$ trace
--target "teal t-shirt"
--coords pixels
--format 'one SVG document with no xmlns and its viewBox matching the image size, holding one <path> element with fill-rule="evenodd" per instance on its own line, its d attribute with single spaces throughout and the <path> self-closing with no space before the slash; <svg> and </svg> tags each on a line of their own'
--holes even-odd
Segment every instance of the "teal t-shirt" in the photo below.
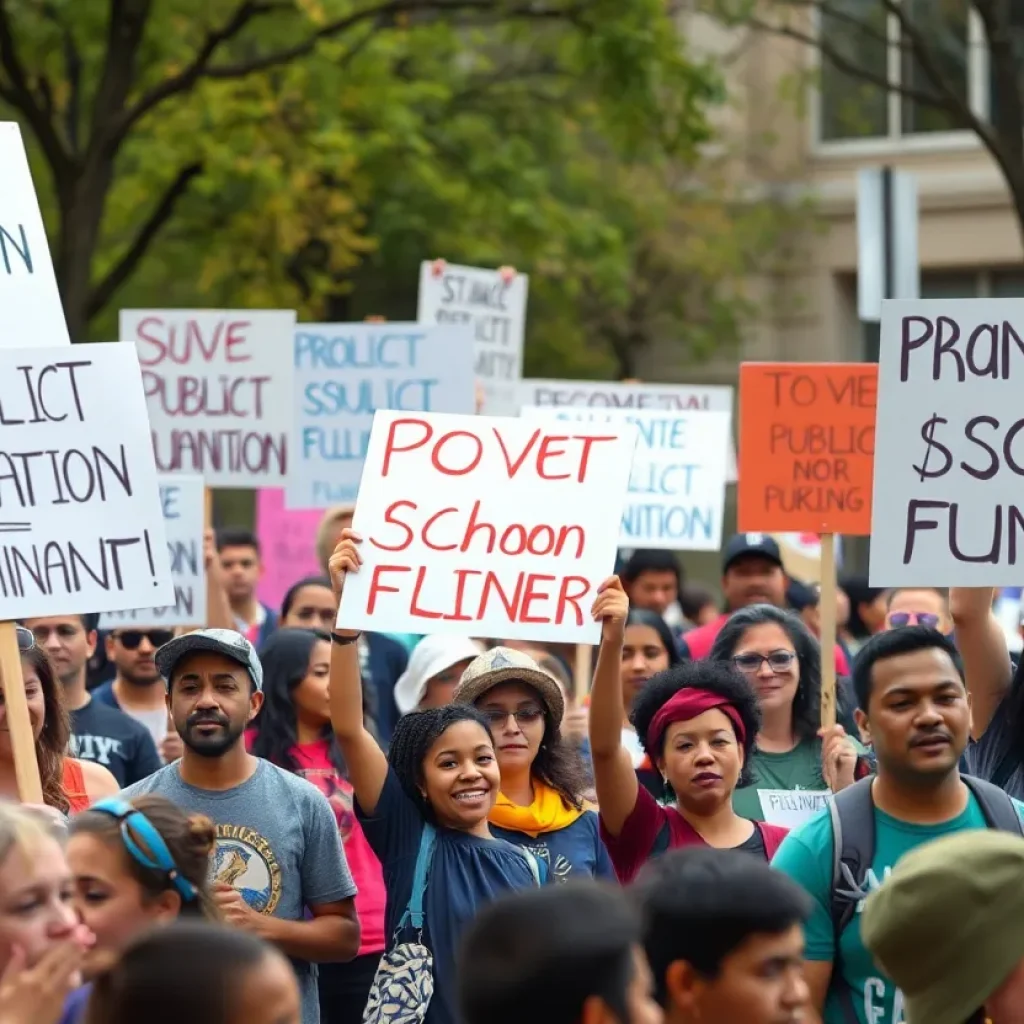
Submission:
<svg viewBox="0 0 1024 1024">
<path fill-rule="evenodd" d="M 783 841 L 772 862 L 772 866 L 782 871 L 805 888 L 813 898 L 812 915 L 806 926 L 806 957 L 812 961 L 831 961 L 835 959 L 832 921 L 830 913 L 833 846 L 830 814 L 826 809 L 790 833 Z M 892 982 L 881 973 L 860 938 L 860 907 L 856 915 L 841 935 L 841 966 L 845 980 L 853 989 L 855 1006 L 860 1024 L 900 1024 L 903 1019 L 902 997 Z M 900 858 L 919 845 L 956 832 L 987 827 L 982 811 L 973 794 L 969 794 L 967 807 L 959 816 L 942 824 L 916 825 L 900 821 L 875 809 L 876 853 L 864 887 L 870 891 L 878 889 Z M 846 1024 L 838 998 L 830 991 L 823 1019 L 824 1024 Z M 1024 803 L 1014 800 L 1019 815 L 1024 822 Z"/>
</svg>

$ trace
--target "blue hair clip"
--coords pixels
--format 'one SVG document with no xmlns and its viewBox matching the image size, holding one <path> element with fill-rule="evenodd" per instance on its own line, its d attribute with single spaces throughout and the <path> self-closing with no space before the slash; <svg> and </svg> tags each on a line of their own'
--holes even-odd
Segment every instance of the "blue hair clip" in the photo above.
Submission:
<svg viewBox="0 0 1024 1024">
<path fill-rule="evenodd" d="M 167 873 L 169 879 L 184 901 L 191 902 L 198 898 L 198 892 L 195 886 L 179 872 L 167 844 L 159 832 L 143 813 L 120 798 L 107 798 L 92 805 L 89 810 L 109 815 L 119 821 L 122 840 L 127 850 L 134 860 L 146 868 Z M 150 850 L 149 854 L 137 843 L 132 835 L 133 829 Z"/>
</svg>

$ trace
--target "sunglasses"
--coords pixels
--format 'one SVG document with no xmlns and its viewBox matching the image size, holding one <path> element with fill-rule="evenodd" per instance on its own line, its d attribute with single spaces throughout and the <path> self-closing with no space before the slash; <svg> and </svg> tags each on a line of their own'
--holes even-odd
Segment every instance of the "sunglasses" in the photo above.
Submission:
<svg viewBox="0 0 1024 1024">
<path fill-rule="evenodd" d="M 795 652 L 777 651 L 766 656 L 751 653 L 734 656 L 732 660 L 735 667 L 745 674 L 756 674 L 760 671 L 762 664 L 767 663 L 773 673 L 785 672 L 790 669 L 796 658 Z"/>
<path fill-rule="evenodd" d="M 898 628 L 916 624 L 930 628 L 937 628 L 940 621 L 940 616 L 934 613 L 916 612 L 895 612 L 888 616 L 890 627 Z"/>
<path fill-rule="evenodd" d="M 502 709 L 484 709 L 483 714 L 490 724 L 494 726 L 503 726 L 510 715 L 515 718 L 517 724 L 521 724 L 534 722 L 543 717 L 544 712 L 540 707 L 528 706 L 514 711 L 506 711 Z"/>
<path fill-rule="evenodd" d="M 36 641 L 32 631 L 25 627 L 20 625 L 15 627 L 18 647 L 19 652 L 24 653 L 33 649 L 36 645 Z"/>
<path fill-rule="evenodd" d="M 147 631 L 133 630 L 128 630 L 113 634 L 123 647 L 129 650 L 136 650 L 140 646 L 144 639 L 148 639 L 150 644 L 155 648 L 159 648 L 170 642 L 174 637 L 173 630 L 151 630 Z"/>
</svg>

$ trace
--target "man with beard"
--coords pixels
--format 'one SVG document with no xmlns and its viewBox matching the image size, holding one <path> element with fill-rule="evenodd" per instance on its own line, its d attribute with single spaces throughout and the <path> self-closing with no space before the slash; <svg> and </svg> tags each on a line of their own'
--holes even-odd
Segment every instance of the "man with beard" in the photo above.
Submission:
<svg viewBox="0 0 1024 1024">
<path fill-rule="evenodd" d="M 144 726 L 120 710 L 94 699 L 86 687 L 86 666 L 95 649 L 97 641 L 97 615 L 68 615 L 27 619 L 23 623 L 35 636 L 36 644 L 48 654 L 62 687 L 65 706 L 68 710 L 72 729 L 70 752 L 73 757 L 97 763 L 109 770 L 122 788 L 142 779 L 161 768 L 161 761 L 149 732 Z M 167 712 L 162 709 L 165 722 Z"/>
<path fill-rule="evenodd" d="M 174 631 L 169 628 L 134 624 L 130 627 L 113 629 L 105 640 L 107 657 L 117 670 L 114 679 L 95 688 L 91 693 L 95 702 L 120 710 L 147 728 L 166 764 L 181 756 L 181 743 L 177 735 L 169 731 L 166 701 L 162 680 L 155 661 L 155 651 L 174 637 Z"/>
<path fill-rule="evenodd" d="M 358 951 L 360 931 L 353 900 L 356 889 L 346 862 L 333 812 L 326 798 L 309 782 L 245 751 L 244 731 L 262 706 L 262 666 L 251 644 L 234 630 L 205 629 L 178 637 L 156 651 L 156 666 L 167 682 L 167 699 L 173 724 L 185 744 L 181 759 L 124 791 L 126 800 L 145 793 L 159 793 L 190 813 L 204 814 L 216 822 L 217 844 L 213 863 L 215 898 L 227 922 L 273 943 L 292 958 L 303 999 L 303 1024 L 317 1024 L 319 1017 L 317 982 L 312 963 L 350 961 Z"/>
</svg>

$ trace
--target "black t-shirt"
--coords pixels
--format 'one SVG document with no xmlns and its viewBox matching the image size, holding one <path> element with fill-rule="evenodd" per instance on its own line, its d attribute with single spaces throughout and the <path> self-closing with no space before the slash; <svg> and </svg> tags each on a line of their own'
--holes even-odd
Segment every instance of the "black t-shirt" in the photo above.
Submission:
<svg viewBox="0 0 1024 1024">
<path fill-rule="evenodd" d="M 72 732 L 70 751 L 74 757 L 99 764 L 111 771 L 122 788 L 144 779 L 163 766 L 151 734 L 145 727 L 122 711 L 92 699 L 81 709 L 70 712 Z"/>
<path fill-rule="evenodd" d="M 963 760 L 969 773 L 999 786 L 1015 799 L 1024 799 L 1024 693 L 1024 669 L 1011 657 L 1014 673 L 1009 691 L 997 707 L 987 728 L 980 738 L 969 745 Z"/>
</svg>

